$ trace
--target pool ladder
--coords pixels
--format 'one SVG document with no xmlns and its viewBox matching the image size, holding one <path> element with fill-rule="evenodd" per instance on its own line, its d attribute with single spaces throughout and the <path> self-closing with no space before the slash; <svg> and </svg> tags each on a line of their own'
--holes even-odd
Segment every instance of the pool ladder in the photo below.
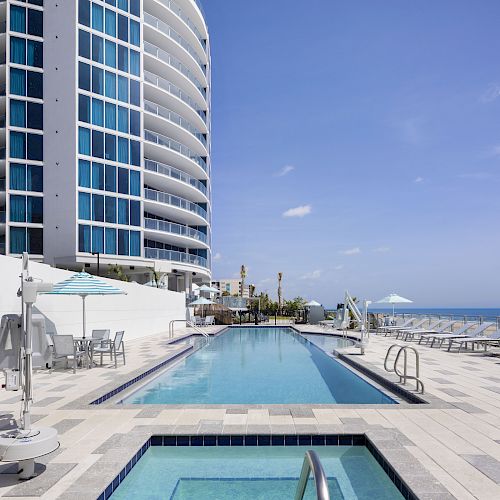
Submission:
<svg viewBox="0 0 500 500">
<path fill-rule="evenodd" d="M 321 463 L 319 457 L 315 451 L 310 450 L 305 453 L 304 460 L 298 485 L 295 496 L 295 500 L 302 500 L 304 496 L 310 475 L 312 472 L 316 492 L 317 500 L 330 500 L 327 478 Z"/>
<path fill-rule="evenodd" d="M 419 359 L 419 352 L 412 346 L 402 346 L 398 344 L 394 344 L 389 347 L 384 362 L 384 369 L 389 372 L 393 372 L 400 377 L 400 381 L 399 382 L 405 385 L 407 380 L 416 380 L 416 390 L 424 394 L 424 384 L 420 378 Z M 412 351 L 415 355 L 415 375 L 408 375 L 408 358 L 407 351 Z M 389 367 L 389 355 L 394 348 L 400 348 L 395 358 L 394 363 L 392 368 Z M 401 355 L 403 355 L 403 371 L 401 372 L 398 367 L 398 363 L 400 359 Z"/>
</svg>

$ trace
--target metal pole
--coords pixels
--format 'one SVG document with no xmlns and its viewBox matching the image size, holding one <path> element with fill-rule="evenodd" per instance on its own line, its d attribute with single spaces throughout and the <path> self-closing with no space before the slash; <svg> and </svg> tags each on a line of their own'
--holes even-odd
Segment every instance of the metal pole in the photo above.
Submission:
<svg viewBox="0 0 500 500">
<path fill-rule="evenodd" d="M 83 337 L 85 340 L 86 332 L 86 317 L 85 302 L 86 296 L 84 295 L 82 296 L 83 304 Z"/>
<path fill-rule="evenodd" d="M 31 430 L 30 405 L 32 401 L 32 309 L 33 303 L 26 303 L 25 312 L 26 310 L 26 318 L 25 325 L 26 323 L 25 368 L 25 376 L 23 410 L 22 426 L 24 430 Z"/>
</svg>

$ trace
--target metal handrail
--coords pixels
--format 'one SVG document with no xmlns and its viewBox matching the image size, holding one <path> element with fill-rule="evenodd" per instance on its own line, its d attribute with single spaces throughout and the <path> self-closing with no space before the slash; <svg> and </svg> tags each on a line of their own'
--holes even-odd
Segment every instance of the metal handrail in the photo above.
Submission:
<svg viewBox="0 0 500 500">
<path fill-rule="evenodd" d="M 304 496 L 310 474 L 312 473 L 314 480 L 317 498 L 319 500 L 330 500 L 327 478 L 319 458 L 316 452 L 312 450 L 308 450 L 305 455 L 300 477 L 295 496 L 295 500 L 302 500 Z"/>
<path fill-rule="evenodd" d="M 420 378 L 419 359 L 419 353 L 417 349 L 412 346 L 401 346 L 397 344 L 394 344 L 388 349 L 384 363 L 384 369 L 389 372 L 394 372 L 400 378 L 399 382 L 405 385 L 408 380 L 416 380 L 416 390 L 424 394 L 425 391 L 423 382 Z M 408 366 L 407 351 L 409 350 L 413 351 L 415 355 L 415 375 L 408 375 Z M 393 367 L 391 370 L 388 366 L 388 360 L 390 352 L 398 346 L 399 350 L 394 361 Z M 398 371 L 398 363 L 402 353 L 404 356 L 403 372 Z"/>
<path fill-rule="evenodd" d="M 206 338 L 209 338 L 209 334 L 203 331 L 194 325 L 191 321 L 184 319 L 180 319 L 178 320 L 171 320 L 169 323 L 169 338 L 173 338 L 174 334 L 174 326 L 176 322 L 185 322 L 187 327 L 188 326 L 192 328 Z"/>
</svg>

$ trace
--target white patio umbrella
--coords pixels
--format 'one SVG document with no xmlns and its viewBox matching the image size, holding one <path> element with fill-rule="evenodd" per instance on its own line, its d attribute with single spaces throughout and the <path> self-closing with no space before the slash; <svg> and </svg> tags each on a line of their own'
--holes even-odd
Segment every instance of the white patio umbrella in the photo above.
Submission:
<svg viewBox="0 0 500 500">
<path fill-rule="evenodd" d="M 65 280 L 59 283 L 55 284 L 52 291 L 47 293 L 54 295 L 78 295 L 82 297 L 83 307 L 83 339 L 86 335 L 86 321 L 85 300 L 88 295 L 112 295 L 127 294 L 124 291 L 96 278 L 93 276 L 85 272 L 81 272 L 76 274 Z"/>
<path fill-rule="evenodd" d="M 395 304 L 410 303 L 414 302 L 413 301 L 400 296 L 394 293 L 393 293 L 377 301 L 377 303 L 379 303 L 392 304 L 393 308 L 393 315 L 394 317 L 395 309 Z"/>
<path fill-rule="evenodd" d="M 314 300 L 311 300 L 304 305 L 307 307 L 315 307 L 320 306 L 322 305 L 318 302 Z"/>
<path fill-rule="evenodd" d="M 215 293 L 219 293 L 220 291 L 220 290 L 214 287 L 208 286 L 204 284 L 197 289 L 202 292 Z"/>
<path fill-rule="evenodd" d="M 193 306 L 200 305 L 202 310 L 202 315 L 203 317 L 204 307 L 202 306 L 207 305 L 214 304 L 216 303 L 212 301 L 203 297 L 201 297 L 190 303 L 189 302 L 189 306 Z"/>
</svg>

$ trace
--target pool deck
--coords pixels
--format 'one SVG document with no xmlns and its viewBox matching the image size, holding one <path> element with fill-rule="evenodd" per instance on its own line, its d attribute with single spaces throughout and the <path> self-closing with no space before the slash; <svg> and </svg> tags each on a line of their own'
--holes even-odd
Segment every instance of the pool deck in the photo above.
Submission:
<svg viewBox="0 0 500 500">
<path fill-rule="evenodd" d="M 61 448 L 38 461 L 37 470 L 44 471 L 39 477 L 24 483 L 18 481 L 12 465 L 0 464 L 0 497 L 5 498 L 70 499 L 75 500 L 96 498 L 148 438 L 153 434 L 173 435 L 366 434 L 420 499 L 500 499 L 500 349 L 492 349 L 498 356 L 486 356 L 481 352 L 452 352 L 417 345 L 421 358 L 421 376 L 425 384 L 427 404 L 375 405 L 254 405 L 202 406 L 198 407 L 153 405 L 115 405 L 121 396 L 117 395 L 97 406 L 88 403 L 187 348 L 184 343 L 170 344 L 165 334 L 127 342 L 127 364 L 116 369 L 110 365 L 89 370 L 58 370 L 37 372 L 34 377 L 36 401 L 33 410 L 35 425 L 55 427 L 59 432 Z M 394 339 L 373 335 L 365 355 L 360 357 L 358 348 L 343 351 L 348 357 L 395 382 L 396 376 L 382 371 L 385 354 Z M 20 394 L 0 390 L 1 426 L 5 429 L 9 419 L 19 416 Z M 322 331 L 314 326 L 296 326 L 305 332 Z M 224 327 L 210 327 L 207 331 L 217 333 Z M 186 335 L 187 331 L 179 329 L 178 336 Z"/>
</svg>

